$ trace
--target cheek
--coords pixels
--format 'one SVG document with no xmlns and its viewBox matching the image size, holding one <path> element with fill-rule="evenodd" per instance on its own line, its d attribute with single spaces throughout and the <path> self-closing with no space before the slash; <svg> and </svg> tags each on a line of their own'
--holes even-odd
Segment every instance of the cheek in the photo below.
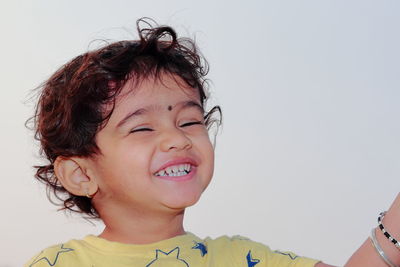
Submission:
<svg viewBox="0 0 400 267">
<path fill-rule="evenodd" d="M 214 171 L 214 150 L 211 144 L 209 145 L 211 146 L 207 147 L 207 151 L 205 156 L 203 160 L 204 166 L 204 172 L 202 190 L 203 191 L 207 188 L 212 179 Z"/>
<path fill-rule="evenodd" d="M 210 180 L 214 170 L 214 148 L 211 143 L 207 135 L 203 140 L 200 145 L 201 149 L 202 149 L 203 161 L 207 167 L 207 176 L 210 176 L 210 179 L 209 177 Z"/>
<path fill-rule="evenodd" d="M 131 145 L 127 143 L 122 144 L 124 145 L 114 146 L 112 150 L 105 151 L 101 157 L 101 159 L 96 162 L 93 169 L 100 182 L 108 187 L 114 187 L 115 183 L 118 187 L 121 184 L 134 182 L 134 177 L 138 176 L 142 176 L 148 173 L 152 154 L 148 146 L 144 145 Z"/>
<path fill-rule="evenodd" d="M 210 170 L 209 169 L 210 181 L 213 175 L 214 169 L 214 148 L 211 146 L 210 156 L 208 160 L 209 160 L 209 164 L 210 168 L 209 166 Z"/>
<path fill-rule="evenodd" d="M 208 154 L 210 158 L 214 159 L 214 146 L 212 144 L 208 135 L 208 133 L 204 136 L 204 140 L 203 144 L 204 148 L 205 149 L 207 154 Z"/>
</svg>

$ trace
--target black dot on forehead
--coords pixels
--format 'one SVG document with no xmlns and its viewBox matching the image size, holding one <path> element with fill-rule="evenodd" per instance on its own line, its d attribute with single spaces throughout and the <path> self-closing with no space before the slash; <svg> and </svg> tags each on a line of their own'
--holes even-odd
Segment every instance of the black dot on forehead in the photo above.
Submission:
<svg viewBox="0 0 400 267">
<path fill-rule="evenodd" d="M 170 111 L 172 110 L 172 106 L 170 104 L 168 107 L 169 112 Z"/>
</svg>

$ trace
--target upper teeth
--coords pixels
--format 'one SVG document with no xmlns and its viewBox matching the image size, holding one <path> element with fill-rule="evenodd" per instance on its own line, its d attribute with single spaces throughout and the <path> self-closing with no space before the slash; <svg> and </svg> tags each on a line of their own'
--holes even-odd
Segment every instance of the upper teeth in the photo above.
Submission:
<svg viewBox="0 0 400 267">
<path fill-rule="evenodd" d="M 156 176 L 180 176 L 185 175 L 189 173 L 192 167 L 191 164 L 178 164 L 180 165 L 176 165 L 170 166 L 166 168 L 155 173 Z"/>
</svg>

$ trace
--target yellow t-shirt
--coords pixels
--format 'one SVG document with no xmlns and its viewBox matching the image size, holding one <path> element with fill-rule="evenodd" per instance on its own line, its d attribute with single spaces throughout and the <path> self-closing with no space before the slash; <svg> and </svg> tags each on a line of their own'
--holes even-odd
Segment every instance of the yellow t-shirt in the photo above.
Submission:
<svg viewBox="0 0 400 267">
<path fill-rule="evenodd" d="M 87 236 L 82 240 L 72 240 L 65 243 L 47 248 L 31 259 L 24 267 L 46 267 L 50 266 L 63 267 L 124 267 L 128 266 L 159 267 L 194 267 L 198 266 L 229 267 L 274 267 L 313 267 L 318 261 L 296 255 L 290 252 L 273 251 L 268 247 L 264 245 L 239 236 L 229 237 L 224 236 L 216 239 L 207 238 L 203 240 L 190 233 L 151 244 L 140 245 L 124 244 L 110 241 L 91 235 Z"/>
</svg>

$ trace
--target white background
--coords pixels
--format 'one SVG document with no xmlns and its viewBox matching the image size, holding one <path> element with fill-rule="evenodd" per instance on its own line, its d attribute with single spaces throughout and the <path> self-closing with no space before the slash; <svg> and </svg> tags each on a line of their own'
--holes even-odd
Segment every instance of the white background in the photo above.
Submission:
<svg viewBox="0 0 400 267">
<path fill-rule="evenodd" d="M 275 249 L 285 249 L 341 266 L 367 237 L 376 220 L 379 211 L 387 209 L 400 187 L 399 101 L 400 69 L 400 2 L 384 0 L 327 0 L 225 1 L 101 1 L 97 0 L 83 1 L 62 0 L 20 1 L 5 0 L 0 3 L 0 53 L 1 115 L 0 246 L 0 267 L 20 266 L 36 253 L 49 245 L 101 231 L 101 225 L 93 226 L 79 217 L 66 216 L 47 201 L 44 187 L 34 180 L 32 165 L 39 163 L 38 148 L 24 122 L 32 113 L 33 103 L 29 102 L 30 92 L 66 61 L 96 45 L 89 45 L 93 39 L 121 40 L 135 37 L 135 20 L 143 16 L 152 17 L 160 23 L 174 26 L 182 36 L 196 36 L 198 44 L 210 63 L 213 101 L 223 107 L 224 123 L 217 141 L 214 181 L 196 206 L 187 211 L 185 228 L 201 237 L 240 234 L 264 243 Z"/>
</svg>

